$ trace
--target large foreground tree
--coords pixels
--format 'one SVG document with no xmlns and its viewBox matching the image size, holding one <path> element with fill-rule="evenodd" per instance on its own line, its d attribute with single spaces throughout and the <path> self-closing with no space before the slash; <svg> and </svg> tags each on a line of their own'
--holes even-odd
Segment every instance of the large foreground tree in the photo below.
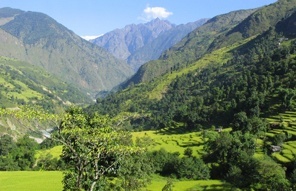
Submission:
<svg viewBox="0 0 296 191">
<path fill-rule="evenodd" d="M 126 132 L 114 128 L 112 121 L 108 117 L 95 114 L 91 116 L 85 114 L 81 108 L 72 108 L 67 113 L 59 126 L 59 130 L 55 138 L 63 144 L 62 158 L 69 166 L 65 174 L 63 182 L 64 184 L 64 190 L 107 190 L 107 187 L 111 185 L 110 177 L 117 175 L 121 160 L 126 159 L 127 155 L 139 154 L 143 154 L 143 149 L 133 146 L 130 134 Z"/>
</svg>

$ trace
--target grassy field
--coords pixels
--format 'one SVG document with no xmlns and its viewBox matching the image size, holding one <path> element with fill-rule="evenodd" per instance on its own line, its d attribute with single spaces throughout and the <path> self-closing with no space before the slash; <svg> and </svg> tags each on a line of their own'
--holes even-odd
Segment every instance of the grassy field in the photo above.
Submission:
<svg viewBox="0 0 296 191">
<path fill-rule="evenodd" d="M 150 137 L 152 144 L 147 148 L 152 151 L 161 149 L 162 148 L 170 152 L 179 152 L 182 156 L 184 152 L 184 151 L 187 147 L 191 148 L 194 152 L 193 153 L 194 156 L 200 156 L 202 153 L 203 148 L 203 144 L 202 133 L 200 132 L 196 132 L 180 134 L 175 134 L 166 132 L 154 131 L 144 131 L 140 132 L 134 132 L 132 133 L 134 140 L 138 137 Z"/>
<path fill-rule="evenodd" d="M 0 190 L 3 191 L 57 191 L 62 190 L 62 172 L 50 171 L 12 171 L 8 172 L 0 172 Z"/>
<path fill-rule="evenodd" d="M 57 191 L 62 190 L 62 172 L 52 171 L 13 171 L 9 172 L 0 172 L 0 190 L 7 191 Z M 209 191 L 218 190 L 216 191 L 223 190 L 231 190 L 230 185 L 219 180 L 210 180 L 190 181 L 185 180 L 183 181 L 173 180 L 173 186 L 174 184 L 173 191 L 184 191 L 189 190 L 193 191 L 198 190 Z M 152 182 L 147 188 L 147 190 L 152 191 L 159 191 L 163 188 L 166 183 L 166 179 L 161 177 L 154 176 Z"/>
<path fill-rule="evenodd" d="M 48 154 L 52 155 L 54 159 L 55 158 L 59 158 L 62 152 L 62 146 L 57 146 L 50 149 L 44 150 L 38 150 L 35 155 L 35 156 L 37 159 L 42 156 L 46 156 Z"/>
<path fill-rule="evenodd" d="M 199 190 L 206 191 L 226 191 L 231 190 L 231 186 L 230 185 L 219 180 L 172 180 L 173 182 L 173 190 L 176 191 L 201 191 Z M 157 176 L 155 175 L 151 183 L 147 188 L 148 191 L 159 191 L 166 185 L 167 181 L 167 179 L 163 177 Z"/>
</svg>

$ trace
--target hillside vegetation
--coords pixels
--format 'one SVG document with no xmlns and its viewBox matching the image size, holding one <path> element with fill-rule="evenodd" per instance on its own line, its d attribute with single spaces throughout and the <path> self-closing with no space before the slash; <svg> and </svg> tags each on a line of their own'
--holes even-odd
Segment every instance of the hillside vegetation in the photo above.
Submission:
<svg viewBox="0 0 296 191">
<path fill-rule="evenodd" d="M 25 62 L 5 57 L 0 57 L 0 135 L 8 134 L 15 138 L 23 137 L 23 135 L 28 134 L 35 138 L 41 140 L 44 138 L 41 130 L 51 129 L 57 125 L 57 116 L 54 115 L 63 113 L 65 109 L 73 105 L 81 105 L 81 106 L 92 103 L 90 97 L 86 95 L 71 85 L 46 72 L 42 69 Z"/>
<path fill-rule="evenodd" d="M 80 104 L 91 103 L 91 99 L 86 95 L 81 92 L 76 88 L 59 79 L 53 75 L 46 72 L 40 68 L 34 67 L 28 63 L 5 57 L 0 57 L 0 103 L 1 107 L 16 107 L 20 105 L 30 105 L 39 106 L 49 111 L 53 112 L 57 109 L 64 105 L 65 106 L 72 104 Z"/>
</svg>

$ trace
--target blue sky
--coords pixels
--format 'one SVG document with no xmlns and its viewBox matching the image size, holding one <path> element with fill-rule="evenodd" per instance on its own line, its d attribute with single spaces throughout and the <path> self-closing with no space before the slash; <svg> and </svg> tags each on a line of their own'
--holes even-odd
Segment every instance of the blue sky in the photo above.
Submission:
<svg viewBox="0 0 296 191">
<path fill-rule="evenodd" d="M 108 32 L 117 28 L 122 28 L 127 25 L 132 23 L 137 24 L 146 22 L 156 17 L 168 20 L 172 23 L 177 24 L 182 24 L 195 21 L 201 18 L 210 18 L 214 16 L 236 10 L 255 8 L 270 4 L 276 2 L 276 0 L 0 0 L 0 7 L 8 7 L 20 9 L 26 11 L 32 11 L 45 13 L 77 34 L 81 36 L 92 35 L 99 35 Z"/>
</svg>

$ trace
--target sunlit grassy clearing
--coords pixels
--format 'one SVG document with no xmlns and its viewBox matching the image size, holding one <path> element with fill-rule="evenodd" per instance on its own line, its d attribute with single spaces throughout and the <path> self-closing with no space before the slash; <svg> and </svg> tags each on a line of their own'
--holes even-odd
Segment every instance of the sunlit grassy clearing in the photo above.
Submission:
<svg viewBox="0 0 296 191">
<path fill-rule="evenodd" d="M 166 134 L 156 131 L 144 131 L 140 132 L 133 132 L 132 134 L 134 139 L 136 139 L 136 137 L 144 137 L 146 136 L 152 139 L 153 142 L 154 143 L 147 148 L 152 151 L 158 150 L 162 148 L 169 152 L 179 152 L 182 156 L 184 152 L 184 150 L 188 147 L 192 149 L 193 150 L 193 154 L 194 156 L 198 156 L 202 153 L 203 147 L 203 141 L 202 137 L 201 132 L 195 132 L 180 134 Z"/>
<path fill-rule="evenodd" d="M 227 183 L 225 183 L 219 180 L 172 180 L 173 182 L 173 191 L 177 191 L 196 190 L 194 191 L 201 190 L 205 191 L 222 190 L 224 191 L 231 190 L 231 186 Z M 150 185 L 147 186 L 147 190 L 152 191 L 158 191 L 162 189 L 166 184 L 167 182 L 167 178 L 156 176 L 154 176 L 152 181 Z"/>
<path fill-rule="evenodd" d="M 3 191 L 57 191 L 62 190 L 62 176 L 63 176 L 62 172 L 54 171 L 10 171 L 6 172 L 0 172 L 0 190 Z"/>
<path fill-rule="evenodd" d="M 0 172 L 0 190 L 11 191 L 57 191 L 62 190 L 62 181 L 63 173 L 58 171 L 13 171 L 9 172 Z M 189 189 L 192 190 L 203 190 L 207 191 L 212 190 L 230 190 L 230 185 L 219 180 L 195 180 L 197 181 L 191 180 L 173 180 L 174 187 L 173 188 L 174 191 L 184 191 Z M 147 186 L 147 190 L 154 191 L 158 191 L 162 189 L 166 183 L 166 178 L 161 177 L 154 175 L 151 184 Z"/>
<path fill-rule="evenodd" d="M 59 158 L 62 152 L 62 146 L 56 146 L 50 149 L 44 150 L 38 150 L 35 155 L 35 159 L 36 157 L 37 159 L 41 156 L 45 156 L 45 155 L 49 154 L 53 156 L 53 158 Z"/>
<path fill-rule="evenodd" d="M 148 94 L 149 99 L 159 99 L 162 97 L 162 93 L 166 91 L 167 86 L 178 76 L 183 75 L 195 70 L 200 69 L 212 63 L 225 63 L 230 58 L 229 53 L 228 54 L 229 49 L 223 48 L 222 49 L 212 52 L 214 53 L 208 54 L 206 55 L 192 65 L 178 71 L 175 71 L 170 74 L 165 75 L 162 79 L 161 81 L 157 80 L 157 85 L 154 89 L 153 91 L 149 92 L 149 96 Z"/>
</svg>

